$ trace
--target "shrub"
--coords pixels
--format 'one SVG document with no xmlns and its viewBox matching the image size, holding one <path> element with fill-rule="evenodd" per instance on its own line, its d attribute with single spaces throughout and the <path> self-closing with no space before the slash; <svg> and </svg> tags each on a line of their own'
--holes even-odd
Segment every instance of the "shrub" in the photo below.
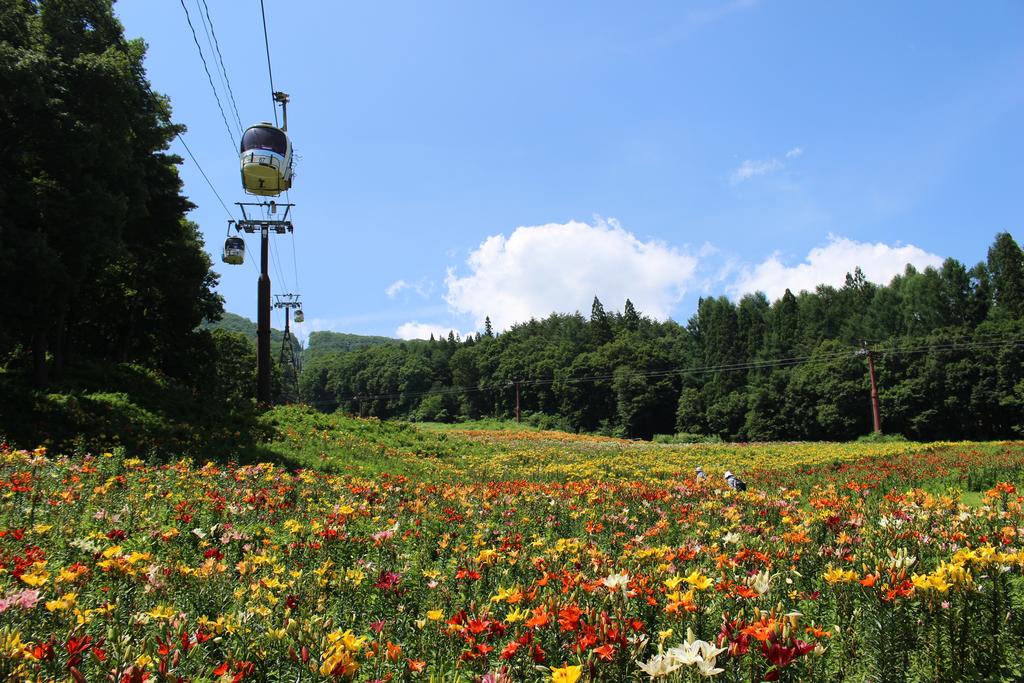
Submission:
<svg viewBox="0 0 1024 683">
<path fill-rule="evenodd" d="M 723 443 L 723 439 L 717 435 L 707 435 L 695 433 L 684 432 L 680 432 L 675 434 L 656 434 L 652 439 L 654 443 L 667 444 L 687 444 L 691 443 L 700 444 L 712 444 Z"/>
<path fill-rule="evenodd" d="M 900 443 L 909 441 L 905 437 L 899 434 L 885 434 L 878 432 L 872 432 L 871 434 L 859 436 L 856 441 L 859 443 Z"/>
</svg>

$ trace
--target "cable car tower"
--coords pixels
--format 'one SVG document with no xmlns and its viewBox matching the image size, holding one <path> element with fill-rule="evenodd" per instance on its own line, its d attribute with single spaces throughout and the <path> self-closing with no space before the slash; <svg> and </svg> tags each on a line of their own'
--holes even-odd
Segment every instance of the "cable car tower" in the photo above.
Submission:
<svg viewBox="0 0 1024 683">
<path fill-rule="evenodd" d="M 298 379 L 300 367 L 294 351 L 293 340 L 290 329 L 291 310 L 296 308 L 294 318 L 296 323 L 301 323 L 304 319 L 299 295 L 294 294 L 275 295 L 274 308 L 283 308 L 285 312 L 285 326 L 279 358 L 279 364 L 282 369 L 282 383 L 287 385 L 290 390 L 290 399 L 298 400 Z M 283 376 L 290 373 L 290 377 Z"/>
<path fill-rule="evenodd" d="M 289 215 L 294 203 L 277 203 L 274 199 L 258 202 L 237 202 L 243 219 L 228 221 L 228 234 L 233 227 L 238 233 L 259 233 L 261 242 L 260 273 L 258 284 L 257 357 L 257 402 L 266 405 L 271 401 L 271 374 L 270 353 L 271 283 L 268 266 L 269 256 L 268 246 L 270 234 L 283 235 L 294 231 Z M 240 156 L 243 189 L 249 194 L 274 197 L 290 189 L 292 180 L 292 151 L 291 142 L 287 135 L 287 105 L 290 96 L 282 92 L 273 92 L 273 100 L 282 107 L 283 124 L 280 129 L 268 123 L 257 124 L 247 129 L 242 138 Z M 225 263 L 236 265 L 244 262 L 244 239 L 229 236 L 225 242 L 222 259 Z M 300 323 L 303 316 L 298 304 L 298 295 L 288 295 L 295 298 L 284 305 L 287 313 L 293 306 L 296 310 L 295 320 Z M 286 343 L 291 336 L 286 317 Z M 296 362 L 292 350 L 292 366 Z"/>
<path fill-rule="evenodd" d="M 269 253 L 268 248 L 270 233 L 281 235 L 292 232 L 294 228 L 289 218 L 290 209 L 295 205 L 290 203 L 279 204 L 273 201 L 256 203 L 236 202 L 243 216 L 243 220 L 229 221 L 229 231 L 232 225 L 237 232 L 259 233 L 261 242 L 261 266 L 258 284 L 257 357 L 257 402 L 263 404 L 270 404 L 270 387 L 271 383 L 270 352 L 271 282 L 268 269 Z M 277 212 L 283 208 L 283 213 L 277 218 Z M 255 214 L 263 213 L 262 217 Z"/>
</svg>

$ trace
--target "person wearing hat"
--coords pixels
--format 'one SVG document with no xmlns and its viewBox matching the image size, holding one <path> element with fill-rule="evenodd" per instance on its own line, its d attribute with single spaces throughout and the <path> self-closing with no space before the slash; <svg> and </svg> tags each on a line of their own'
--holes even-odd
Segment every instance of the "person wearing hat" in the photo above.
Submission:
<svg viewBox="0 0 1024 683">
<path fill-rule="evenodd" d="M 701 466 L 696 466 L 696 479 L 699 481 L 707 480 L 707 476 Z"/>
<path fill-rule="evenodd" d="M 724 474 L 724 477 L 728 485 L 733 489 L 741 492 L 747 490 L 747 485 L 733 473 L 727 470 Z"/>
</svg>

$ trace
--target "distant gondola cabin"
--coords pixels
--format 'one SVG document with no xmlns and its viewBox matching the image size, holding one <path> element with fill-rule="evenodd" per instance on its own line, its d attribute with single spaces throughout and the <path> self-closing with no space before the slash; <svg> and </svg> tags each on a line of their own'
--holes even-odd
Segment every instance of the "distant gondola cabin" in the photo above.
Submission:
<svg viewBox="0 0 1024 683">
<path fill-rule="evenodd" d="M 242 181 L 245 191 L 251 194 L 265 196 L 276 196 L 291 188 L 292 180 L 292 146 L 287 134 L 283 130 L 265 122 L 249 127 L 243 134 L 240 147 L 241 153 L 240 157 Z"/>
<path fill-rule="evenodd" d="M 245 250 L 245 244 L 243 239 L 239 237 L 228 237 L 225 242 L 222 254 L 222 262 L 233 265 L 239 265 L 244 262 Z"/>
<path fill-rule="evenodd" d="M 297 309 L 294 315 L 294 321 L 297 323 L 302 323 L 304 320 L 304 315 L 302 309 Z"/>
</svg>

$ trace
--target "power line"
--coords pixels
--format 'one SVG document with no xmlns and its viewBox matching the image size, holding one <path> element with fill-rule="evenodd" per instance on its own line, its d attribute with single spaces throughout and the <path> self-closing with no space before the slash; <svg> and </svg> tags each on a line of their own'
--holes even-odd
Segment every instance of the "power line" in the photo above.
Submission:
<svg viewBox="0 0 1024 683">
<path fill-rule="evenodd" d="M 299 284 L 299 273 L 297 265 L 296 248 L 294 233 L 294 230 L 291 234 L 291 244 L 294 276 L 295 282 L 295 293 L 301 294 L 301 290 Z"/>
<path fill-rule="evenodd" d="M 277 102 L 275 95 L 271 57 L 264 0 L 260 0 L 261 15 L 264 35 L 265 51 L 268 71 L 268 75 L 275 125 L 278 126 L 277 107 Z M 271 255 L 275 270 L 282 284 L 287 284 L 280 263 L 280 257 L 275 240 L 272 248 Z M 295 275 L 296 293 L 298 293 L 298 271 L 294 243 L 294 231 L 292 231 L 293 266 Z M 286 192 L 286 200 L 290 204 L 290 195 Z"/>
<path fill-rule="evenodd" d="M 234 217 L 230 210 L 225 203 L 195 157 L 182 137 L 179 132 L 177 137 L 194 163 L 220 203 L 230 218 L 234 220 Z"/>
<path fill-rule="evenodd" d="M 606 377 L 600 376 L 592 376 L 564 379 L 525 380 L 517 382 L 505 381 L 473 387 L 449 387 L 416 392 L 395 392 L 384 394 L 359 394 L 342 398 L 332 401 L 314 401 L 309 405 L 337 405 L 344 401 L 353 401 L 407 398 L 414 398 L 433 395 L 446 395 L 479 393 L 504 389 L 517 383 L 521 386 L 541 386 L 555 384 L 574 384 L 604 381 L 611 378 L 610 374 Z M 670 374 L 684 375 L 689 374 L 702 374 L 714 371 L 719 368 L 708 367 L 685 370 L 671 370 Z M 804 361 L 805 365 L 826 364 L 832 360 L 818 358 L 812 362 Z M 650 376 L 650 373 L 637 372 L 634 376 Z"/>
<path fill-rule="evenodd" d="M 767 367 L 786 367 L 805 363 L 822 364 L 830 362 L 839 357 L 850 357 L 849 350 L 839 353 L 757 362 L 665 370 L 632 372 L 632 376 L 650 377 L 680 375 L 678 376 L 705 374 L 711 372 L 762 368 Z M 511 379 L 491 384 L 474 387 L 450 387 L 419 392 L 395 392 L 384 394 L 351 396 L 346 400 L 367 400 L 425 396 L 434 394 L 443 395 L 458 393 L 475 393 L 506 388 L 512 384 Z M 613 374 L 591 375 L 574 378 L 550 378 L 530 380 L 518 380 L 519 386 L 542 386 L 556 384 L 574 384 L 604 381 L 615 379 Z"/>
<path fill-rule="evenodd" d="M 260 268 L 257 266 L 254 258 L 246 258 L 245 260 L 259 276 L 260 273 Z M 254 253 L 249 249 L 247 241 L 246 246 L 247 253 Z M 246 233 L 242 232 L 243 233 L 238 233 L 245 238 Z"/>
<path fill-rule="evenodd" d="M 219 42 L 217 38 L 206 0 L 202 0 L 202 4 L 205 15 L 203 22 L 204 26 L 204 31 L 208 27 L 207 39 L 209 44 L 211 34 L 212 36 L 213 49 L 216 51 L 220 67 L 219 71 L 222 78 L 222 84 L 228 93 L 230 102 L 240 131 L 244 128 L 242 123 L 226 69 L 219 46 Z M 203 13 L 199 15 L 203 19 Z"/>
<path fill-rule="evenodd" d="M 286 286 L 285 278 L 280 263 L 280 259 L 276 242 L 278 241 L 277 240 L 269 240 L 269 259 L 273 267 L 276 276 L 281 285 Z M 270 210 L 265 204 L 263 207 L 263 213 L 265 217 L 270 217 Z"/>
<path fill-rule="evenodd" d="M 276 240 L 271 240 L 271 251 L 270 255 L 276 274 L 279 278 L 282 286 L 287 286 L 283 271 L 280 266 L 280 259 L 276 243 Z"/>
<path fill-rule="evenodd" d="M 196 9 L 202 25 L 204 29 L 204 33 L 209 51 L 212 55 L 214 52 L 214 48 L 210 33 L 210 29 L 203 12 L 199 0 L 195 0 Z M 217 68 L 218 76 L 221 86 L 221 92 L 226 92 L 226 88 L 224 76 L 222 69 Z"/>
<path fill-rule="evenodd" d="M 221 116 L 229 135 L 233 150 L 237 150 L 238 146 L 235 140 L 230 124 L 229 124 L 211 75 L 195 30 L 190 17 L 189 12 L 185 4 L 184 0 L 180 0 L 181 5 L 185 13 L 188 24 L 191 30 L 194 41 L 198 51 L 211 88 L 215 97 Z"/>
<path fill-rule="evenodd" d="M 1012 337 L 1004 339 L 995 339 L 987 341 L 953 341 L 937 344 L 928 344 L 912 347 L 881 347 L 872 350 L 875 352 L 885 354 L 906 354 L 927 351 L 959 350 L 980 349 L 1024 343 L 1024 338 Z"/>
<path fill-rule="evenodd" d="M 297 264 L 295 231 L 294 230 L 290 232 L 291 240 L 292 255 L 293 265 L 293 269 L 295 281 L 295 293 L 300 295 L 301 291 L 299 281 L 299 270 Z M 290 205 L 290 194 L 286 189 L 286 200 Z"/>
<path fill-rule="evenodd" d="M 210 188 L 213 192 L 213 196 L 216 197 L 218 202 L 220 202 L 220 206 L 224 207 L 224 211 L 231 220 L 234 220 L 234 216 L 224 203 L 224 200 L 220 199 L 220 195 L 208 176 L 194 154 L 189 149 L 183 138 L 179 132 L 177 135 L 178 140 L 185 149 L 188 154 L 188 156 L 193 162 L 199 170 L 199 172 L 203 175 L 203 179 L 206 180 L 206 184 L 210 185 Z M 245 261 L 259 272 L 259 268 L 256 268 L 256 263 L 251 258 L 247 258 Z M 248 243 L 246 246 L 246 252 L 250 251 Z"/>
<path fill-rule="evenodd" d="M 274 91 L 269 42 L 264 4 L 264 0 L 260 0 L 261 14 L 262 18 L 266 52 L 270 89 L 272 97 L 272 106 L 274 113 L 275 126 L 279 125 L 276 110 L 276 101 L 274 98 Z"/>
<path fill-rule="evenodd" d="M 799 365 L 825 365 L 841 358 L 850 358 L 853 352 L 848 349 L 840 352 L 808 356 L 689 368 L 680 368 L 650 371 L 638 371 L 630 374 L 640 377 L 659 377 L 700 375 L 715 372 L 784 368 Z M 345 401 L 381 400 L 404 398 L 414 398 L 433 395 L 444 395 L 477 393 L 507 388 L 513 383 L 509 380 L 475 387 L 448 387 L 417 392 L 394 392 L 368 395 L 360 394 L 329 401 L 314 401 L 309 405 L 337 405 Z M 944 343 L 906 347 L 891 347 L 887 349 L 876 349 L 877 352 L 900 355 L 937 350 L 962 350 L 981 349 L 1024 344 L 1024 336 L 1012 338 L 962 342 L 953 341 Z M 604 374 L 562 379 L 550 378 L 517 381 L 520 386 L 538 386 L 592 383 L 614 379 L 614 374 Z"/>
</svg>

